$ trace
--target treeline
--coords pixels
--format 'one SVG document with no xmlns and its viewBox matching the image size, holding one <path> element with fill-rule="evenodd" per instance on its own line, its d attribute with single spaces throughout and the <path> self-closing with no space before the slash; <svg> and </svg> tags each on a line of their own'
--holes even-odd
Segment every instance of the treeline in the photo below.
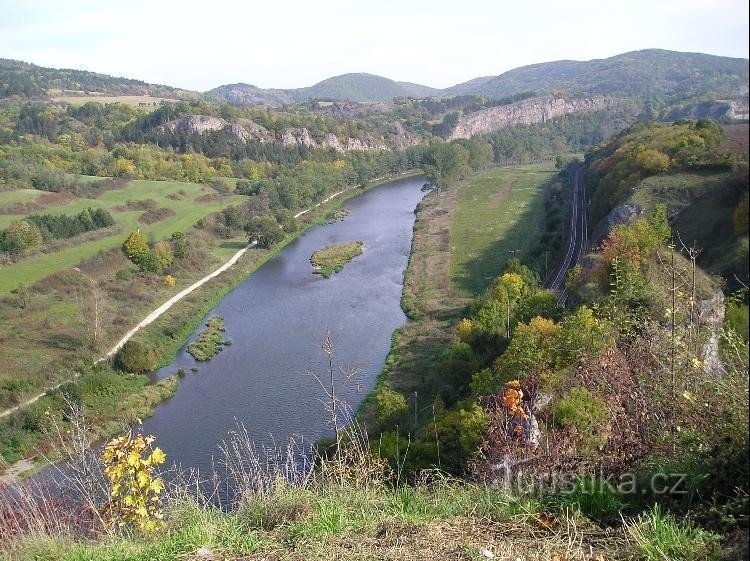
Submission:
<svg viewBox="0 0 750 561">
<path fill-rule="evenodd" d="M 148 84 L 139 80 L 115 77 L 81 70 L 48 68 L 10 59 L 0 59 L 0 97 L 18 96 L 29 97 L 47 96 L 49 89 L 97 92 L 112 95 L 147 95 L 169 97 L 183 97 L 195 94 L 167 86 Z"/>
<path fill-rule="evenodd" d="M 106 209 L 98 208 L 88 208 L 73 216 L 63 215 L 41 214 L 30 215 L 24 219 L 12 222 L 9 226 L 0 232 L 0 250 L 12 255 L 16 256 L 36 248 L 47 242 L 57 239 L 66 239 L 82 233 L 107 227 L 115 223 L 111 215 Z"/>
<path fill-rule="evenodd" d="M 552 159 L 558 154 L 583 152 L 607 139 L 614 133 L 631 124 L 636 119 L 637 109 L 634 105 L 626 105 L 616 109 L 566 115 L 543 123 L 510 127 L 488 134 L 487 139 L 492 146 L 495 162 L 504 165 L 510 165 Z"/>
<path fill-rule="evenodd" d="M 106 209 L 88 207 L 75 216 L 46 214 L 35 214 L 28 216 L 26 220 L 36 225 L 39 229 L 45 241 L 69 238 L 82 233 L 110 226 L 116 222 Z"/>
</svg>

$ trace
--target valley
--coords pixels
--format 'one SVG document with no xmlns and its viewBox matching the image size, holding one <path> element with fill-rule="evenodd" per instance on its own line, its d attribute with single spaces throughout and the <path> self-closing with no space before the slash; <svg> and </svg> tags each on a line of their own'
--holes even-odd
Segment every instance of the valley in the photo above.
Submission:
<svg viewBox="0 0 750 561">
<path fill-rule="evenodd" d="M 303 88 L 261 88 L 238 82 L 201 92 L 83 71 L 50 68 L 0 59 L 0 532 L 0 553 L 11 559 L 139 559 L 370 558 L 402 552 L 405 559 L 424 558 L 419 545 L 428 543 L 431 557 L 557 559 L 659 559 L 714 559 L 747 553 L 748 154 L 747 60 L 649 48 L 602 59 L 535 64 L 440 89 L 363 73 L 343 74 Z M 121 497 L 124 473 L 132 475 L 133 486 Z M 673 493 L 653 486 L 660 478 L 673 484 Z"/>
</svg>

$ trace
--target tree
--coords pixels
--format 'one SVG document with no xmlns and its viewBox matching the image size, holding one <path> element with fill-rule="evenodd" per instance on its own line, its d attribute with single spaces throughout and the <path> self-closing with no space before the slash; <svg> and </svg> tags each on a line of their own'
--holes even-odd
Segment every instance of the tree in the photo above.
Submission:
<svg viewBox="0 0 750 561">
<path fill-rule="evenodd" d="M 188 239 L 183 232 L 173 232 L 170 238 L 172 242 L 172 250 L 175 257 L 179 259 L 183 259 L 187 257 L 189 252 L 189 243 Z"/>
<path fill-rule="evenodd" d="M 496 360 L 495 367 L 501 377 L 501 381 L 513 379 L 519 379 L 530 374 L 550 375 L 558 365 L 561 326 L 550 319 L 535 317 L 528 324 L 519 323 L 514 331 L 512 340 L 506 352 Z"/>
<path fill-rule="evenodd" d="M 290 210 L 286 209 L 279 209 L 274 211 L 274 216 L 284 232 L 288 233 L 292 233 L 296 231 L 298 227 L 298 223 L 293 214 Z"/>
<path fill-rule="evenodd" d="M 125 372 L 134 373 L 142 373 L 154 371 L 157 365 L 156 356 L 153 349 L 140 342 L 131 340 L 125 343 L 115 356 L 114 363 L 115 367 Z"/>
<path fill-rule="evenodd" d="M 14 254 L 21 254 L 42 245 L 43 241 L 42 235 L 39 229 L 36 225 L 25 220 L 18 220 L 11 223 L 4 231 L 0 240 L 0 244 L 5 251 Z"/>
<path fill-rule="evenodd" d="M 242 229 L 244 222 L 241 214 L 239 210 L 236 206 L 230 206 L 223 211 L 224 224 L 231 229 Z"/>
<path fill-rule="evenodd" d="M 429 183 L 438 188 L 446 187 L 467 174 L 469 169 L 469 151 L 458 143 L 452 143 L 440 143 L 432 145 L 425 151 L 423 159 L 422 168 L 423 172 Z"/>
<path fill-rule="evenodd" d="M 284 233 L 277 222 L 272 216 L 265 215 L 252 218 L 247 225 L 246 229 L 250 242 L 256 241 L 259 247 L 267 248 L 284 239 Z"/>
<path fill-rule="evenodd" d="M 164 241 L 155 243 L 154 250 L 158 264 L 159 273 L 160 272 L 171 266 L 174 260 L 174 256 L 169 243 Z"/>
<path fill-rule="evenodd" d="M 130 260 L 137 264 L 139 257 L 149 251 L 149 248 L 144 236 L 138 230 L 130 233 L 123 245 L 123 251 Z"/>
</svg>

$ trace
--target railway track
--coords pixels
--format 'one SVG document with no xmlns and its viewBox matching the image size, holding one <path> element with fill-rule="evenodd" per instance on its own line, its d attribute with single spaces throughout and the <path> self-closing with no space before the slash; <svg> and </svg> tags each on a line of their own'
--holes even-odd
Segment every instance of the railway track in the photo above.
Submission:
<svg viewBox="0 0 750 561">
<path fill-rule="evenodd" d="M 577 264 L 588 243 L 588 233 L 586 195 L 583 167 L 579 166 L 573 173 L 573 192 L 571 206 L 568 246 L 558 268 L 548 281 L 547 288 L 554 292 L 558 295 L 558 306 L 564 305 L 568 295 L 565 286 L 565 278 L 568 270 Z"/>
</svg>

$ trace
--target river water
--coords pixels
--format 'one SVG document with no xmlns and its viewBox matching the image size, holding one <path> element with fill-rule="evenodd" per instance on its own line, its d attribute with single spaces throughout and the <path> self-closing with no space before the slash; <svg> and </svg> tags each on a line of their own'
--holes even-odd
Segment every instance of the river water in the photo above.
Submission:
<svg viewBox="0 0 750 561">
<path fill-rule="evenodd" d="M 339 222 L 312 227 L 261 267 L 221 301 L 209 315 L 223 316 L 230 345 L 208 362 L 198 364 L 182 347 L 173 363 L 155 374 L 159 379 L 173 374 L 181 367 L 187 372 L 175 396 L 156 408 L 154 415 L 144 422 L 143 431 L 153 434 L 170 459 L 187 468 L 210 469 L 213 457 L 220 457 L 218 445 L 240 421 L 259 445 L 284 445 L 290 437 L 302 437 L 307 443 L 332 433 L 322 401 L 323 391 L 308 370 L 325 376 L 327 359 L 320 347 L 328 329 L 334 342 L 336 368 L 356 368 L 360 374 L 348 383 L 337 383 L 337 393 L 354 409 L 373 385 L 384 364 L 393 331 L 407 321 L 400 307 L 403 277 L 410 250 L 415 207 L 422 198 L 424 178 L 410 178 L 387 183 L 348 201 L 344 206 L 349 214 Z M 364 241 L 364 252 L 329 279 L 314 274 L 309 259 L 313 252 L 328 245 L 355 240 Z M 194 341 L 205 322 L 188 342 Z"/>
</svg>

